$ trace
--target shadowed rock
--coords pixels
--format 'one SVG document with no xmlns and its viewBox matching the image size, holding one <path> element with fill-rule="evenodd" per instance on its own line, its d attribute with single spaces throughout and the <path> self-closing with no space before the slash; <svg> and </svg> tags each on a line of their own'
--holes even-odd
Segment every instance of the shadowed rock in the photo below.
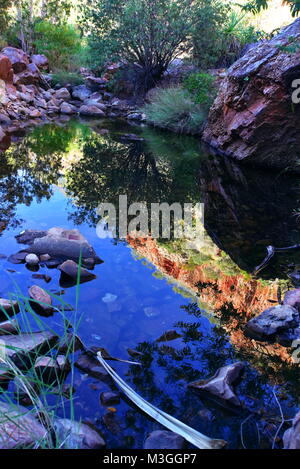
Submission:
<svg viewBox="0 0 300 469">
<path fill-rule="evenodd" d="M 0 319 L 7 319 L 7 316 L 12 316 L 15 314 L 19 313 L 20 309 L 18 302 L 14 300 L 4 299 L 5 298 L 0 298 Z"/>
<path fill-rule="evenodd" d="M 31 363 L 32 357 L 47 353 L 56 344 L 58 337 L 50 331 L 44 331 L 42 332 L 35 332 L 17 335 L 2 335 L 0 341 L 0 354 L 7 357 L 14 362 L 16 366 L 22 369 L 28 367 Z"/>
<path fill-rule="evenodd" d="M 266 310 L 259 315 L 248 322 L 245 329 L 247 335 L 257 340 L 278 340 L 278 335 L 280 341 L 280 335 L 291 329 L 296 329 L 300 324 L 300 316 L 298 311 L 294 307 L 287 305 L 277 305 Z"/>
<path fill-rule="evenodd" d="M 211 394 L 224 401 L 235 406 L 240 406 L 240 402 L 238 398 L 234 392 L 232 386 L 235 381 L 239 378 L 244 368 L 244 364 L 240 362 L 237 362 L 230 365 L 220 368 L 215 374 L 212 378 L 191 383 L 188 386 L 197 390 L 198 391 L 207 393 Z"/>
<path fill-rule="evenodd" d="M 21 406 L 16 406 L 4 403 L 0 403 L 0 449 L 8 449 L 31 448 L 42 443 L 47 433 L 46 429 L 40 424 L 34 416 L 29 413 L 27 409 Z"/>
<path fill-rule="evenodd" d="M 65 230 L 62 228 L 56 227 L 48 230 L 47 232 L 35 230 L 27 230 L 16 237 L 18 243 L 26 244 L 30 244 L 30 252 L 38 255 L 39 256 L 48 254 L 51 258 L 65 260 L 70 259 L 78 262 L 81 255 L 84 260 L 86 258 L 94 260 L 94 264 L 101 262 L 91 245 L 88 242 L 81 234 L 78 230 Z"/>
<path fill-rule="evenodd" d="M 97 359 L 85 353 L 84 353 L 79 356 L 79 357 L 77 361 L 75 362 L 75 366 L 82 371 L 100 380 L 106 381 L 110 381 L 111 380 L 110 376 L 107 372 L 102 366 Z"/>
<path fill-rule="evenodd" d="M 66 356 L 62 355 L 59 355 L 55 358 L 47 356 L 38 357 L 35 363 L 34 368 L 38 376 L 42 381 L 47 383 L 51 383 L 65 379 L 66 375 L 70 371 L 71 367 L 70 363 Z"/>
<path fill-rule="evenodd" d="M 184 438 L 172 432 L 168 431 L 158 430 L 159 431 L 154 431 L 149 435 L 144 444 L 144 449 L 183 449 L 185 442 Z"/>
<path fill-rule="evenodd" d="M 298 289 L 289 291 L 285 294 L 283 304 L 291 306 L 299 310 L 300 308 L 300 288 Z"/>
<path fill-rule="evenodd" d="M 0 335 L 13 334 L 17 334 L 19 331 L 19 329 L 17 321 L 15 319 L 11 319 L 0 323 Z"/>
<path fill-rule="evenodd" d="M 219 93 L 210 111 L 208 123 L 203 136 L 205 141 L 227 155 L 239 160 L 249 160 L 253 162 L 278 168 L 289 168 L 295 171 L 300 171 L 297 162 L 299 158 L 300 126 L 299 116 L 300 106 L 292 101 L 293 87 L 293 81 L 299 77 L 299 50 L 289 54 L 288 49 L 291 44 L 291 36 L 293 39 L 292 44 L 298 44 L 300 36 L 300 18 L 294 22 L 285 28 L 276 36 L 269 41 L 264 41 L 251 48 L 247 53 L 230 67 L 226 77 L 221 85 Z"/>
<path fill-rule="evenodd" d="M 100 449 L 105 446 L 105 442 L 101 436 L 98 432 L 87 425 L 82 423 L 76 422 L 66 419 L 56 419 L 54 422 L 54 429 L 56 436 L 57 441 L 63 443 L 62 448 L 67 449 Z"/>
<path fill-rule="evenodd" d="M 57 268 L 62 272 L 60 281 L 60 285 L 63 287 L 73 286 L 77 283 L 78 271 L 79 269 L 79 282 L 82 283 L 87 282 L 96 278 L 96 276 L 87 270 L 81 267 L 79 267 L 77 263 L 71 260 L 67 260 Z"/>
</svg>

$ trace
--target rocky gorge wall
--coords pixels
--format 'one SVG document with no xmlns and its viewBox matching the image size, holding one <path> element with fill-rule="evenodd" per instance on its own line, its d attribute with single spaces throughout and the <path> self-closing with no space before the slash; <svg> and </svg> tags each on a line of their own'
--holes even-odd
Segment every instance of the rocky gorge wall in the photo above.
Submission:
<svg viewBox="0 0 300 469">
<path fill-rule="evenodd" d="M 300 40 L 300 18 L 282 30 L 280 34 L 269 41 L 265 41 L 254 46 L 240 59 L 232 65 L 220 87 L 219 93 L 211 109 L 206 127 L 202 138 L 220 152 L 238 160 L 249 161 L 266 166 L 278 168 L 287 168 L 299 172 L 300 114 L 300 106 L 292 102 L 292 94 L 294 90 L 292 84 L 294 79 L 300 78 L 300 50 L 297 46 Z"/>
</svg>

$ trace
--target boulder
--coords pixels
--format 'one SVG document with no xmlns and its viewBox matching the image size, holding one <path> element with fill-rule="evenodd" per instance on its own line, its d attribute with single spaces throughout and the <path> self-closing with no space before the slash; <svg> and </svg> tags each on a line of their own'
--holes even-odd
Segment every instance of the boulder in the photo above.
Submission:
<svg viewBox="0 0 300 469">
<path fill-rule="evenodd" d="M 230 365 L 218 369 L 214 376 L 209 379 L 205 380 L 201 380 L 196 382 L 190 383 L 188 386 L 198 391 L 211 394 L 219 399 L 235 406 L 240 406 L 240 402 L 238 398 L 234 392 L 232 386 L 237 380 L 240 376 L 244 368 L 244 364 L 240 362 L 237 362 Z"/>
<path fill-rule="evenodd" d="M 20 309 L 19 307 L 19 303 L 17 301 L 8 299 L 0 298 L 0 317 L 6 318 L 8 316 L 13 316 L 13 315 L 18 313 Z"/>
<path fill-rule="evenodd" d="M 300 310 L 300 288 L 297 289 L 288 291 L 285 295 L 284 298 L 283 304 L 291 306 L 299 310 Z"/>
<path fill-rule="evenodd" d="M 39 85 L 40 83 L 40 77 L 38 73 L 34 71 L 28 70 L 26 70 L 22 72 L 14 75 L 14 77 L 13 82 L 15 86 L 26 85 Z"/>
<path fill-rule="evenodd" d="M 283 436 L 284 449 L 300 449 L 300 412 L 298 412 L 294 418 L 292 427 L 290 429 L 286 430 Z"/>
<path fill-rule="evenodd" d="M 68 103 L 64 102 L 63 102 L 60 107 L 60 112 L 63 114 L 70 115 L 78 113 L 76 107 Z"/>
<path fill-rule="evenodd" d="M 84 85 L 79 85 L 72 88 L 72 94 L 73 98 L 76 98 L 82 101 L 84 101 L 90 97 L 92 93 L 92 90 L 88 88 Z"/>
<path fill-rule="evenodd" d="M 70 100 L 71 98 L 71 96 L 67 88 L 61 88 L 57 90 L 56 89 L 54 96 L 55 99 L 62 100 Z"/>
<path fill-rule="evenodd" d="M 84 100 L 84 105 L 87 106 L 94 106 L 103 111 L 104 111 L 108 108 L 107 107 L 104 103 L 99 101 L 97 98 L 95 99 L 90 98 L 85 101 Z"/>
<path fill-rule="evenodd" d="M 7 320 L 3 322 L 0 322 L 0 335 L 15 334 L 17 334 L 19 331 L 19 327 L 17 321 L 14 319 L 10 319 L 12 320 Z"/>
<path fill-rule="evenodd" d="M 29 64 L 29 60 L 27 55 L 23 50 L 12 47 L 4 47 L 6 48 L 2 49 L 2 54 L 6 55 L 9 59 L 12 65 L 14 73 L 18 74 L 18 73 L 22 72 L 27 69 L 27 65 Z"/>
<path fill-rule="evenodd" d="M 87 78 L 86 76 L 86 84 L 89 89 L 93 91 L 97 91 L 105 88 L 108 82 L 106 79 L 92 76 L 88 76 Z"/>
<path fill-rule="evenodd" d="M 218 95 L 209 113 L 208 122 L 203 134 L 203 139 L 222 153 L 238 160 L 248 160 L 253 163 L 276 168 L 288 168 L 299 172 L 298 162 L 300 155 L 300 104 L 292 103 L 292 96 L 295 91 L 293 83 L 294 79 L 299 79 L 300 67 L 299 63 L 300 55 L 300 50 L 290 53 L 287 48 L 291 44 L 291 36 L 295 44 L 300 40 L 300 18 L 293 23 L 284 29 L 279 34 L 269 41 L 264 41 L 253 47 L 241 58 L 229 68 L 226 78 L 222 81 Z"/>
<path fill-rule="evenodd" d="M 13 71 L 12 64 L 10 60 L 7 56 L 2 53 L 0 53 L 0 79 L 7 83 L 12 83 L 13 81 Z"/>
<path fill-rule="evenodd" d="M 0 341 L 0 352 L 1 356 L 5 355 L 9 358 L 21 369 L 26 368 L 31 365 L 31 357 L 39 355 L 49 351 L 56 343 L 58 339 L 56 335 L 49 331 L 45 331 L 41 332 L 34 332 L 25 334 L 13 335 L 2 335 Z"/>
<path fill-rule="evenodd" d="M 105 115 L 105 114 L 102 109 L 99 108 L 98 105 L 84 105 L 80 107 L 79 112 L 80 115 L 87 116 L 104 117 Z"/>
<path fill-rule="evenodd" d="M 31 56 L 31 62 L 37 66 L 40 71 L 47 72 L 49 69 L 49 63 L 48 59 L 45 55 L 41 54 L 35 54 Z"/>
<path fill-rule="evenodd" d="M 246 326 L 245 331 L 248 336 L 257 340 L 271 340 L 280 339 L 280 335 L 292 329 L 294 329 L 300 326 L 300 316 L 298 311 L 294 307 L 284 304 L 286 305 L 279 305 L 269 308 L 261 313 L 260 315 L 250 320 Z"/>
<path fill-rule="evenodd" d="M 29 411 L 24 407 L 0 402 L 0 449 L 10 449 L 31 448 L 40 446 L 44 447 L 47 431 Z"/>
<path fill-rule="evenodd" d="M 55 419 L 53 427 L 54 429 L 57 441 L 62 443 L 62 449 L 100 449 L 105 446 L 105 442 L 99 433 L 86 424 L 73 421 L 66 419 Z"/>
<path fill-rule="evenodd" d="M 144 449 L 150 450 L 151 449 L 162 449 L 183 450 L 185 442 L 184 438 L 177 434 L 170 431 L 161 430 L 157 430 L 150 433 L 150 434 L 145 441 L 144 445 Z"/>
<path fill-rule="evenodd" d="M 34 285 L 30 287 L 28 291 L 30 298 L 34 300 L 35 301 L 30 301 L 31 306 L 37 313 L 48 316 L 53 314 L 52 299 L 50 295 L 43 289 L 36 285 Z"/>
</svg>

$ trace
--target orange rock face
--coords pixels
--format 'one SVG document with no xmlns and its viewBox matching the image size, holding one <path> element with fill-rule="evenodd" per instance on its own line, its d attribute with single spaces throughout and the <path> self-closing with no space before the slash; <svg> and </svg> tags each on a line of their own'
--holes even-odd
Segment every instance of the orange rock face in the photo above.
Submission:
<svg viewBox="0 0 300 469">
<path fill-rule="evenodd" d="M 13 73 L 12 64 L 8 57 L 5 55 L 1 53 L 0 54 L 0 79 L 5 81 L 7 83 L 12 83 L 13 81 Z"/>
<path fill-rule="evenodd" d="M 271 370 L 279 371 L 281 367 L 289 366 L 292 362 L 290 350 L 277 344 L 262 343 L 246 337 L 243 331 L 245 322 L 251 317 L 258 314 L 272 305 L 272 301 L 276 303 L 278 286 L 277 282 L 263 282 L 262 280 L 249 277 L 242 271 L 229 275 L 220 268 L 216 259 L 223 254 L 218 248 L 214 247 L 214 261 L 204 262 L 200 265 L 189 266 L 182 255 L 175 253 L 170 253 L 155 240 L 151 238 L 141 238 L 128 236 L 127 240 L 130 246 L 135 250 L 138 255 L 147 259 L 161 272 L 171 277 L 182 285 L 199 294 L 199 298 L 207 310 L 214 312 L 216 316 L 222 319 L 222 326 L 226 331 L 233 346 L 254 362 L 255 366 L 264 369 L 266 365 Z M 222 308 L 230 303 L 229 314 L 222 318 Z M 280 374 L 276 377 L 275 381 L 280 381 Z M 197 284 L 203 285 L 199 291 Z"/>
</svg>

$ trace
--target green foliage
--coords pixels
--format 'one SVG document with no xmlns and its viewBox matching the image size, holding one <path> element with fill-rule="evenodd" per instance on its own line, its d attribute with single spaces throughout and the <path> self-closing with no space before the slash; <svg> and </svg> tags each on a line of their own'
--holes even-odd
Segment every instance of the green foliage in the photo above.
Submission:
<svg viewBox="0 0 300 469">
<path fill-rule="evenodd" d="M 199 133 L 206 118 L 206 113 L 204 108 L 194 102 L 191 96 L 187 90 L 180 87 L 172 87 L 165 89 L 158 89 L 151 103 L 145 105 L 144 110 L 148 121 L 160 127 L 169 129 L 181 133 L 187 133 L 194 134 Z"/>
<path fill-rule="evenodd" d="M 198 1 L 188 0 L 98 0 L 94 2 L 89 2 L 83 9 L 82 26 L 87 31 L 92 52 L 92 61 L 95 67 L 101 66 L 108 60 L 124 60 L 131 64 L 137 64 L 137 69 L 140 73 L 140 79 L 146 90 L 154 86 L 168 66 L 171 60 L 183 52 L 189 50 L 191 45 L 189 39 L 197 19 Z"/>
<path fill-rule="evenodd" d="M 81 42 L 80 36 L 77 30 L 71 25 L 64 24 L 60 25 L 55 25 L 48 21 L 39 21 L 35 26 L 35 36 L 36 34 L 35 42 L 36 52 L 47 55 L 51 67 L 55 69 L 62 69 L 72 70 L 74 67 L 74 58 L 80 50 Z"/>
<path fill-rule="evenodd" d="M 73 86 L 76 86 L 84 83 L 84 78 L 79 74 L 74 72 L 58 71 L 56 73 L 52 74 L 52 78 L 51 80 L 53 85 L 60 84 L 63 86 L 67 84 L 69 84 Z"/>
<path fill-rule="evenodd" d="M 11 0 L 0 0 L 0 34 L 2 35 L 6 30 L 8 26 L 9 18 L 9 11 L 8 11 L 11 5 Z"/>
<path fill-rule="evenodd" d="M 195 73 L 190 75 L 185 79 L 184 86 L 189 92 L 193 97 L 194 102 L 197 104 L 210 105 L 215 97 L 216 91 L 214 84 L 215 80 L 213 76 L 207 73 Z"/>
<path fill-rule="evenodd" d="M 193 56 L 197 63 L 202 68 L 214 67 L 222 52 L 223 34 L 224 23 L 226 22 L 230 9 L 229 5 L 221 0 L 198 0 L 197 21 L 194 29 L 192 38 L 193 42 Z"/>
<path fill-rule="evenodd" d="M 259 13 L 262 9 L 266 9 L 268 8 L 269 0 L 250 0 L 242 7 L 245 11 L 249 11 L 255 14 Z M 298 16 L 298 15 L 300 11 L 300 1 L 298 0 L 283 0 L 283 3 L 289 5 L 291 10 L 292 16 Z"/>
</svg>

